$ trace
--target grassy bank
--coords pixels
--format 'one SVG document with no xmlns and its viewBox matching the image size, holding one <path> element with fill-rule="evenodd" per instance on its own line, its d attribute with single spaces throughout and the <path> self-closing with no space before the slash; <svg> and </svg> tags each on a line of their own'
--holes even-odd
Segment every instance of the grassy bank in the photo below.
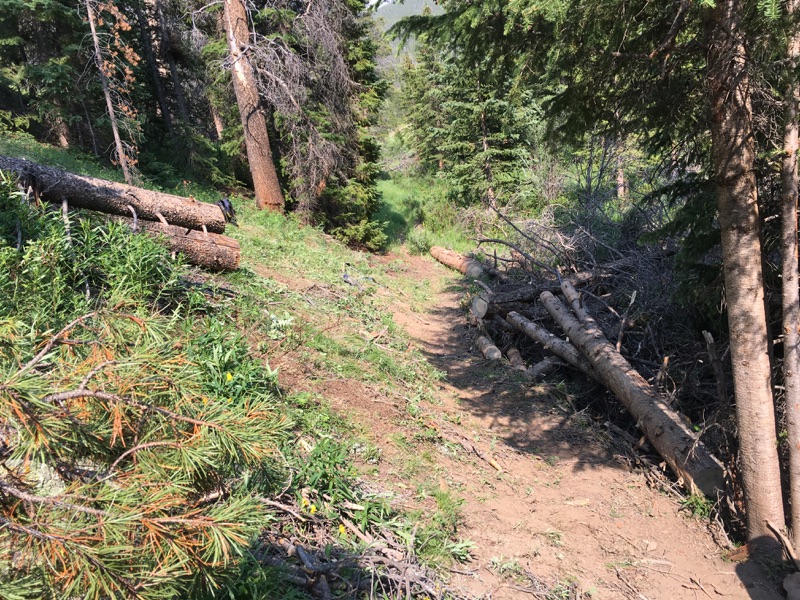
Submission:
<svg viewBox="0 0 800 600">
<path fill-rule="evenodd" d="M 400 293 L 412 307 L 422 308 L 430 293 L 424 283 L 402 278 L 402 263 L 356 252 L 289 217 L 259 212 L 235 198 L 241 226 L 228 232 L 242 243 L 243 267 L 235 273 L 214 275 L 186 266 L 153 241 L 95 215 L 71 211 L 68 228 L 59 213 L 25 204 L 8 181 L 2 191 L 0 287 L 3 293 L 0 321 L 5 340 L 0 348 L 3 446 L 9 453 L 14 477 L 0 480 L 7 487 L 0 514 L 6 525 L 0 534 L 0 596 L 37 597 L 50 591 L 116 596 L 133 590 L 142 597 L 307 597 L 283 539 L 292 538 L 321 560 L 358 556 L 354 565 L 342 561 L 341 593 L 353 579 L 388 568 L 375 560 L 376 539 L 421 573 L 419 582 L 433 582 L 437 576 L 426 569 L 468 557 L 469 544 L 458 539 L 459 501 L 448 493 L 426 487 L 424 472 L 406 472 L 406 485 L 417 491 L 400 503 L 379 479 L 382 457 L 369 432 L 333 409 L 325 391 L 332 382 L 363 386 L 370 394 L 395 400 L 409 424 L 419 418 L 417 398 L 429 395 L 439 376 L 410 346 L 404 332 L 393 323 L 388 303 Z M 86 159 L 19 140 L 4 140 L 0 151 L 106 178 L 114 176 Z M 187 183 L 181 192 L 212 200 L 219 193 Z M 406 441 L 399 462 L 417 454 L 415 440 Z M 84 534 L 100 527 L 103 535 Z"/>
</svg>

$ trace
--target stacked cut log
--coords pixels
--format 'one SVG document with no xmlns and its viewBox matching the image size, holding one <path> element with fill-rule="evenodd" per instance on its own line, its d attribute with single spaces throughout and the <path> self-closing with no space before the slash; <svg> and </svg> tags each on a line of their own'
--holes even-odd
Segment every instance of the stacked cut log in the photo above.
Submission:
<svg viewBox="0 0 800 600">
<path fill-rule="evenodd" d="M 131 224 L 132 228 L 163 240 L 173 251 L 182 253 L 190 263 L 215 271 L 234 270 L 239 266 L 241 253 L 239 242 L 223 234 L 227 222 L 219 206 L 182 197 L 77 174 L 41 165 L 24 159 L 0 156 L 0 171 L 15 173 L 25 191 L 31 190 L 37 199 L 58 204 L 66 203 L 71 207 L 86 209 L 112 215 Z"/>
<path fill-rule="evenodd" d="M 668 405 L 653 386 L 638 373 L 606 337 L 598 324 L 583 303 L 581 296 L 569 278 L 535 287 L 529 283 L 515 287 L 499 286 L 495 291 L 482 284 L 485 290 L 471 300 L 470 320 L 481 328 L 479 347 L 487 358 L 497 359 L 497 353 L 487 354 L 483 348 L 496 348 L 487 325 L 503 320 L 504 325 L 498 328 L 506 339 L 508 326 L 532 340 L 546 353 L 543 360 L 528 369 L 515 345 L 506 352 L 509 362 L 531 379 L 540 378 L 562 365 L 567 364 L 608 388 L 628 410 L 647 439 L 688 489 L 714 497 L 718 490 L 724 489 L 724 470 L 721 464 L 689 428 L 679 414 Z M 437 249 L 436 259 L 466 274 L 462 267 L 465 263 Z M 543 321 L 544 317 L 554 322 L 566 339 L 553 333 L 535 321 Z M 587 282 L 596 276 L 591 272 L 570 277 L 574 281 Z M 447 256 L 448 262 L 441 260 L 438 256 Z M 557 297 L 560 292 L 564 300 Z"/>
</svg>

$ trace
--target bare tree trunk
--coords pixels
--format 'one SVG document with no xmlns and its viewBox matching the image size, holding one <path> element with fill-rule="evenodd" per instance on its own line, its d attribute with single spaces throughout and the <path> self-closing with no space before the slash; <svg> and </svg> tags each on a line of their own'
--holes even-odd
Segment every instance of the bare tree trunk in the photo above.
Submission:
<svg viewBox="0 0 800 600">
<path fill-rule="evenodd" d="M 63 199 L 67 200 L 70 206 L 103 212 L 121 216 L 128 216 L 135 213 L 138 220 L 163 221 L 175 226 L 200 230 L 205 227 L 208 232 L 222 233 L 225 229 L 225 220 L 222 210 L 215 204 L 200 202 L 195 200 L 68 172 L 38 164 L 24 159 L 0 156 L 0 170 L 15 173 L 21 178 L 35 181 L 35 186 L 44 200 L 60 204 Z"/>
<path fill-rule="evenodd" d="M 224 132 L 224 124 L 221 116 L 218 111 L 213 104 L 210 104 L 210 111 L 215 128 L 216 136 L 217 141 L 222 140 Z"/>
<path fill-rule="evenodd" d="M 91 121 L 91 117 L 88 111 L 85 101 L 81 101 L 83 106 L 86 120 L 87 127 L 89 131 L 92 147 L 93 154 L 96 156 L 99 156 L 99 152 L 97 144 L 97 141 L 93 126 Z"/>
<path fill-rule="evenodd" d="M 203 232 L 155 222 L 138 220 L 135 229 L 162 240 L 171 251 L 182 253 L 190 264 L 200 266 L 215 272 L 224 271 L 232 271 L 238 269 L 241 257 L 241 250 L 238 241 L 221 234 Z M 133 227 L 133 218 L 117 217 Z"/>
<path fill-rule="evenodd" d="M 619 200 L 624 200 L 627 196 L 627 185 L 623 165 L 623 158 L 620 152 L 616 158 L 616 195 Z M 619 143 L 619 147 L 623 146 Z"/>
<path fill-rule="evenodd" d="M 171 43 L 170 34 L 162 8 L 161 2 L 157 0 L 155 4 L 157 20 L 159 24 L 161 41 L 161 49 L 167 61 L 173 85 L 175 97 L 181 119 L 186 124 L 190 124 L 190 116 L 184 93 L 183 92 L 181 80 Z"/>
<path fill-rule="evenodd" d="M 792 540 L 795 547 L 800 547 L 800 334 L 798 330 L 800 323 L 800 291 L 799 287 L 797 210 L 798 206 L 798 103 L 800 99 L 800 90 L 795 73 L 800 52 L 800 33 L 795 22 L 800 11 L 800 0 L 788 0 L 787 9 L 793 27 L 787 50 L 789 80 L 785 96 L 786 114 L 784 133 L 784 153 L 781 170 L 782 254 L 782 296 L 784 357 L 783 364 L 789 455 L 791 514 L 790 520 Z"/>
<path fill-rule="evenodd" d="M 754 169 L 755 153 L 745 47 L 739 25 L 742 8 L 739 0 L 720 0 L 709 14 L 709 43 L 707 80 L 712 117 L 712 154 L 722 241 L 722 248 L 739 441 L 739 463 L 742 476 L 747 517 L 747 536 L 754 550 L 772 551 L 781 547 L 765 523 L 784 524 L 784 519 L 768 350 L 768 329 L 765 315 L 759 219 Z"/>
<path fill-rule="evenodd" d="M 444 265 L 460 272 L 468 277 L 477 279 L 484 275 L 484 271 L 483 267 L 478 261 L 464 256 L 456 252 L 437 246 L 430 247 L 430 255 Z"/>
<path fill-rule="evenodd" d="M 264 117 L 260 109 L 260 98 L 252 66 L 248 60 L 247 49 L 249 38 L 248 20 L 244 0 L 225 0 L 224 5 L 225 28 L 232 69 L 232 79 L 243 126 L 248 161 L 253 180 L 257 206 L 279 212 L 283 212 L 284 200 L 271 152 L 269 138 Z"/>
<path fill-rule="evenodd" d="M 157 64 L 151 36 L 151 31 L 146 17 L 138 1 L 139 0 L 135 0 L 133 4 L 134 11 L 138 21 L 144 53 L 152 76 L 158 104 L 161 111 L 163 120 L 168 133 L 172 133 L 172 119 L 166 95 Z"/>
<path fill-rule="evenodd" d="M 622 357 L 605 337 L 597 324 L 583 307 L 579 296 L 573 287 L 565 279 L 562 289 L 578 319 L 574 318 L 565 306 L 549 292 L 544 292 L 539 299 L 570 340 L 588 360 L 597 374 L 596 378 L 616 395 L 636 420 L 638 426 L 676 474 L 682 477 L 687 488 L 714 497 L 718 490 L 724 488 L 724 472 L 722 466 L 645 379 Z"/>
<path fill-rule="evenodd" d="M 94 10 L 92 4 L 92 0 L 85 0 L 85 4 L 93 42 L 95 51 L 95 59 L 99 73 L 102 87 L 105 98 L 118 158 L 126 183 L 132 185 L 133 181 L 126 154 L 120 136 L 114 107 L 110 92 L 109 83 L 104 68 L 104 62 L 101 52 L 98 35 L 96 30 Z"/>
</svg>

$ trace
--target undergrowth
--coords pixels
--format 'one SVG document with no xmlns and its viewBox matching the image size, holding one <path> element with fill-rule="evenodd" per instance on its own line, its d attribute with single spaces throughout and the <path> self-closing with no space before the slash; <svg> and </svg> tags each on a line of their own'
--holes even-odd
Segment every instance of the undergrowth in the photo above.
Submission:
<svg viewBox="0 0 800 600">
<path fill-rule="evenodd" d="M 292 561 L 276 564 L 276 540 L 294 536 L 327 557 L 363 556 L 366 536 L 405 541 L 406 557 L 434 566 L 468 559 L 470 543 L 457 538 L 458 500 L 448 496 L 436 497 L 434 511 L 405 513 L 393 505 L 392 496 L 368 485 L 358 464 L 381 460 L 365 435 L 332 410 L 322 395 L 280 388 L 276 363 L 289 357 L 306 365 L 309 379 L 352 378 L 398 398 L 410 397 L 433 383 L 439 375 L 409 349 L 405 336 L 386 315 L 380 296 L 388 269 L 289 218 L 247 210 L 239 202 L 244 268 L 233 274 L 211 275 L 189 268 L 148 237 L 131 234 L 125 225 L 72 211 L 67 226 L 59 211 L 26 202 L 6 178 L 0 190 L 0 450 L 7 472 L 0 477 L 0 597 L 75 597 L 209 598 L 214 597 L 307 597 L 288 572 Z M 309 282 L 289 287 L 269 277 L 275 272 Z M 360 570 L 389 568 L 362 559 Z M 197 197 L 214 195 L 213 190 L 197 190 Z M 422 574 L 413 589 L 425 590 Z M 411 285 L 409 298 L 422 293 Z"/>
</svg>

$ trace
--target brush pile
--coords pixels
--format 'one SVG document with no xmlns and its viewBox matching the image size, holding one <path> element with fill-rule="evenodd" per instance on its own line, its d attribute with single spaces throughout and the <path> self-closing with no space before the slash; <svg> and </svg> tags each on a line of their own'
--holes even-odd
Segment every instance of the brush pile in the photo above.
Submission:
<svg viewBox="0 0 800 600">
<path fill-rule="evenodd" d="M 502 270 L 503 280 L 486 277 L 474 281 L 482 290 L 471 298 L 469 319 L 480 332 L 476 345 L 488 360 L 499 360 L 504 354 L 512 367 L 529 380 L 538 380 L 561 368 L 573 369 L 610 390 L 631 415 L 635 424 L 688 490 L 713 496 L 724 487 L 724 469 L 695 432 L 691 419 L 681 412 L 676 400 L 677 387 L 670 377 L 670 355 L 662 349 L 660 334 L 680 319 L 670 301 L 673 250 L 666 244 L 639 245 L 619 243 L 611 245 L 585 227 L 574 226 L 568 236 L 560 229 L 543 225 L 541 220 L 515 223 L 500 214 L 503 223 L 510 229 L 508 237 L 480 238 L 479 244 L 504 248 L 504 255 L 483 253 L 486 274 Z M 432 254 L 442 256 L 440 250 L 432 248 Z"/>
</svg>

